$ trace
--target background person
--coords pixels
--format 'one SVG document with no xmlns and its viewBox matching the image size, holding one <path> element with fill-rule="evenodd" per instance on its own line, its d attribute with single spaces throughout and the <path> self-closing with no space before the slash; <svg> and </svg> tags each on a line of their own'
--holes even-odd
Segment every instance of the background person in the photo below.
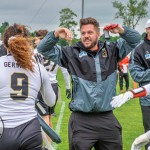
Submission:
<svg viewBox="0 0 150 150">
<path fill-rule="evenodd" d="M 57 74 L 59 67 L 61 71 L 65 80 L 66 86 L 66 95 L 68 99 L 71 98 L 71 93 L 70 80 L 70 76 L 66 68 L 60 66 L 56 64 L 52 61 L 45 59 L 44 64 L 45 67 L 48 72 L 50 81 L 54 91 L 56 95 L 56 101 L 55 106 L 54 106 L 51 108 L 50 109 L 51 114 L 54 116 L 56 116 L 55 109 L 56 104 L 58 99 L 58 95 L 60 91 L 59 92 L 59 87 L 57 78 Z"/>
<path fill-rule="evenodd" d="M 52 89 L 51 84 L 47 82 L 48 78 L 47 72 L 44 67 L 36 62 L 33 56 L 32 49 L 32 45 L 29 38 L 29 32 L 24 25 L 15 24 L 9 27 L 5 32 L 4 37 L 4 43 L 8 53 L 6 56 L 0 57 L 0 116 L 3 121 L 4 127 L 4 131 L 2 136 L 0 139 L 0 149 L 3 150 L 42 150 L 42 140 L 40 124 L 37 118 L 37 113 L 35 109 L 35 101 L 38 93 L 40 90 L 42 94 L 47 105 L 52 106 L 55 104 L 55 95 Z"/>
<path fill-rule="evenodd" d="M 37 97 L 41 106 L 43 107 L 45 111 L 44 114 L 37 106 L 38 111 L 46 123 L 51 127 L 52 127 L 52 115 L 56 116 L 54 109 L 56 105 L 56 103 L 58 99 L 58 93 L 59 89 L 58 85 L 57 76 L 56 78 L 58 69 L 59 66 L 53 62 L 44 58 L 43 56 L 38 53 L 36 48 L 39 43 L 45 36 L 48 32 L 47 30 L 43 29 L 44 30 L 40 29 L 42 30 L 35 31 L 34 46 L 34 53 L 38 61 L 43 64 L 47 71 L 49 78 L 50 79 L 46 81 L 49 82 L 50 82 L 55 93 L 56 97 L 56 101 L 54 106 L 52 107 L 47 106 L 44 101 L 40 92 L 38 93 L 38 97 Z M 66 92 L 67 98 L 69 98 L 71 97 L 70 82 L 70 76 L 66 68 L 60 67 L 64 77 L 66 84 Z M 47 135 L 49 142 L 51 142 L 51 140 Z"/>
<path fill-rule="evenodd" d="M 139 86 L 142 86 L 150 83 L 150 18 L 146 23 L 145 27 L 146 33 L 146 34 L 143 41 L 138 45 L 132 53 L 131 56 L 131 61 L 129 65 L 129 69 L 131 76 L 135 82 L 139 83 Z M 140 104 L 142 112 L 143 124 L 145 131 L 146 132 L 150 130 L 150 95 L 148 95 L 148 96 L 140 98 Z M 150 146 L 150 143 L 148 143 L 145 149 L 147 150 L 147 147 Z"/>
<path fill-rule="evenodd" d="M 38 112 L 42 117 L 45 122 L 51 127 L 52 127 L 52 118 L 51 111 L 48 109 L 50 109 L 44 101 L 42 96 L 40 92 L 39 92 L 37 96 L 38 103 L 36 103 L 36 108 Z M 36 61 L 43 65 L 44 67 L 44 59 L 42 55 L 38 53 L 37 48 L 38 43 L 41 41 L 48 32 L 49 31 L 45 29 L 41 30 L 43 29 L 36 31 L 35 32 L 35 36 L 33 41 L 34 49 L 34 55 L 36 59 Z M 51 147 L 50 150 L 53 150 L 54 149 L 51 145 L 51 140 L 49 136 L 47 134 L 46 137 L 42 131 L 42 135 L 43 141 L 42 150 L 48 150 L 48 147 L 51 146 Z M 48 78 L 47 82 L 50 82 Z M 57 96 L 56 93 L 55 95 Z M 40 108 L 39 106 L 40 104 Z M 55 102 L 56 104 L 56 101 Z"/>
<path fill-rule="evenodd" d="M 124 82 L 125 80 L 125 87 L 127 92 L 129 89 L 129 81 L 128 66 L 129 62 L 129 58 L 128 54 L 125 58 L 118 63 L 119 78 L 119 85 L 121 94 L 123 92 Z"/>
<path fill-rule="evenodd" d="M 59 90 L 57 78 L 57 74 L 58 68 L 60 68 L 63 74 L 65 80 L 66 86 L 66 95 L 68 99 L 71 98 L 70 80 L 70 76 L 66 68 L 64 68 L 60 66 L 59 66 L 53 62 L 49 60 L 48 60 L 41 55 L 40 57 L 43 57 L 41 61 L 48 72 L 49 78 L 54 91 L 56 96 L 56 102 L 58 99 L 58 92 Z M 39 55 L 40 55 L 37 51 L 37 49 L 36 48 L 40 41 L 48 32 L 47 30 L 37 30 L 39 31 L 35 31 L 35 36 L 36 36 L 34 40 L 34 44 L 35 48 L 34 52 Z M 51 113 L 55 116 L 56 115 L 54 110 L 54 106 L 53 108 L 49 108 Z"/>
<path fill-rule="evenodd" d="M 79 150 L 90 150 L 93 146 L 97 150 L 111 149 L 114 150 L 122 150 L 121 126 L 120 125 L 115 117 L 112 112 L 113 108 L 110 104 L 111 99 L 116 93 L 116 77 L 117 63 L 122 59 L 138 44 L 140 40 L 140 36 L 138 32 L 132 29 L 118 25 L 112 28 L 112 24 L 104 27 L 113 34 L 119 33 L 122 38 L 115 43 L 108 43 L 99 41 L 100 36 L 99 23 L 94 18 L 88 17 L 90 18 L 84 18 L 80 20 L 80 27 L 81 41 L 71 46 L 61 47 L 56 45 L 60 37 L 67 40 L 72 40 L 72 34 L 70 30 L 66 28 L 58 28 L 53 32 L 49 32 L 45 37 L 39 44 L 37 48 L 39 52 L 47 58 L 63 67 L 67 68 L 71 76 L 73 89 L 72 95 L 72 99 L 69 105 L 69 107 L 72 112 L 70 117 L 69 126 L 69 149 L 72 150 L 78 149 Z"/>
</svg>

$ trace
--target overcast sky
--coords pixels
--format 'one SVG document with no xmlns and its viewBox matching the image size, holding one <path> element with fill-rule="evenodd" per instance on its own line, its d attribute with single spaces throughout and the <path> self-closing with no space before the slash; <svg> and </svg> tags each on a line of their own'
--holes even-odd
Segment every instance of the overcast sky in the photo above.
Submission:
<svg viewBox="0 0 150 150">
<path fill-rule="evenodd" d="M 82 0 L 0 0 L 0 26 L 6 20 L 9 24 L 18 23 L 30 26 L 32 31 L 40 29 L 44 29 L 53 30 L 59 26 L 59 18 L 60 16 L 59 11 L 64 8 L 69 8 L 75 13 L 76 13 L 78 17 L 74 19 L 78 22 L 82 15 Z M 122 25 L 122 20 L 120 19 L 114 19 L 115 14 L 117 10 L 112 6 L 112 1 L 115 1 L 113 0 L 84 0 L 84 17 L 92 17 L 96 18 L 99 22 L 101 26 L 102 26 L 109 23 L 118 23 Z M 148 8 L 149 14 L 149 18 L 143 19 L 136 28 L 141 34 L 145 31 L 144 26 L 145 26 L 145 22 L 150 18 L 150 3 Z M 129 0 L 117 0 L 125 4 Z"/>
</svg>

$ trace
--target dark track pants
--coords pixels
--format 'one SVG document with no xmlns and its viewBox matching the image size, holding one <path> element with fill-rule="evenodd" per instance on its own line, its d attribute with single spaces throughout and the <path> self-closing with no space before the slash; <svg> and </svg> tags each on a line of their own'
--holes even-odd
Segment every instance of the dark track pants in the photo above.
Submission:
<svg viewBox="0 0 150 150">
<path fill-rule="evenodd" d="M 119 74 L 119 82 L 120 90 L 123 90 L 123 78 L 125 81 L 125 86 L 127 91 L 129 88 L 129 77 L 128 73 L 124 73 L 126 74 Z"/>
<path fill-rule="evenodd" d="M 112 111 L 108 111 L 110 112 L 96 113 L 88 113 L 76 112 L 72 112 L 69 123 L 69 150 L 91 150 L 94 146 L 95 150 L 122 150 L 122 142 L 121 127 L 115 116 L 113 115 Z"/>
</svg>

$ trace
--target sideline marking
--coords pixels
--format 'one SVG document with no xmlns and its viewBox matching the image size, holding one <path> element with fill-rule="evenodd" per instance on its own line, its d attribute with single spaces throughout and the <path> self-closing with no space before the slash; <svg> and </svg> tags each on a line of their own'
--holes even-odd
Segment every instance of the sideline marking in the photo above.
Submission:
<svg viewBox="0 0 150 150">
<path fill-rule="evenodd" d="M 56 127 L 56 129 L 55 130 L 58 135 L 60 134 L 60 129 L 62 122 L 64 111 L 65 107 L 65 103 L 63 100 L 61 108 L 60 113 Z M 58 144 L 54 143 L 52 144 L 55 149 L 57 149 L 57 145 Z"/>
</svg>

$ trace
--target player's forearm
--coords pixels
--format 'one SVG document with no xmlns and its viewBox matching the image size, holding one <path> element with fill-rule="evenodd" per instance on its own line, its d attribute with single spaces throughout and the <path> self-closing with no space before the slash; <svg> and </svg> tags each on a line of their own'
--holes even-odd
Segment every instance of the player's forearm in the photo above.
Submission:
<svg viewBox="0 0 150 150">
<path fill-rule="evenodd" d="M 145 87 L 141 87 L 136 89 L 131 90 L 132 94 L 133 94 L 133 98 L 142 97 L 143 97 L 147 95 L 147 91 L 146 91 Z"/>
<path fill-rule="evenodd" d="M 70 89 L 70 77 L 69 73 L 65 73 L 67 74 L 64 74 L 64 77 L 66 85 L 66 89 Z"/>
<path fill-rule="evenodd" d="M 143 97 L 149 95 L 150 95 L 150 84 L 148 84 L 146 85 L 136 89 L 131 90 L 131 91 L 133 94 L 133 98 L 139 97 Z"/>
</svg>

